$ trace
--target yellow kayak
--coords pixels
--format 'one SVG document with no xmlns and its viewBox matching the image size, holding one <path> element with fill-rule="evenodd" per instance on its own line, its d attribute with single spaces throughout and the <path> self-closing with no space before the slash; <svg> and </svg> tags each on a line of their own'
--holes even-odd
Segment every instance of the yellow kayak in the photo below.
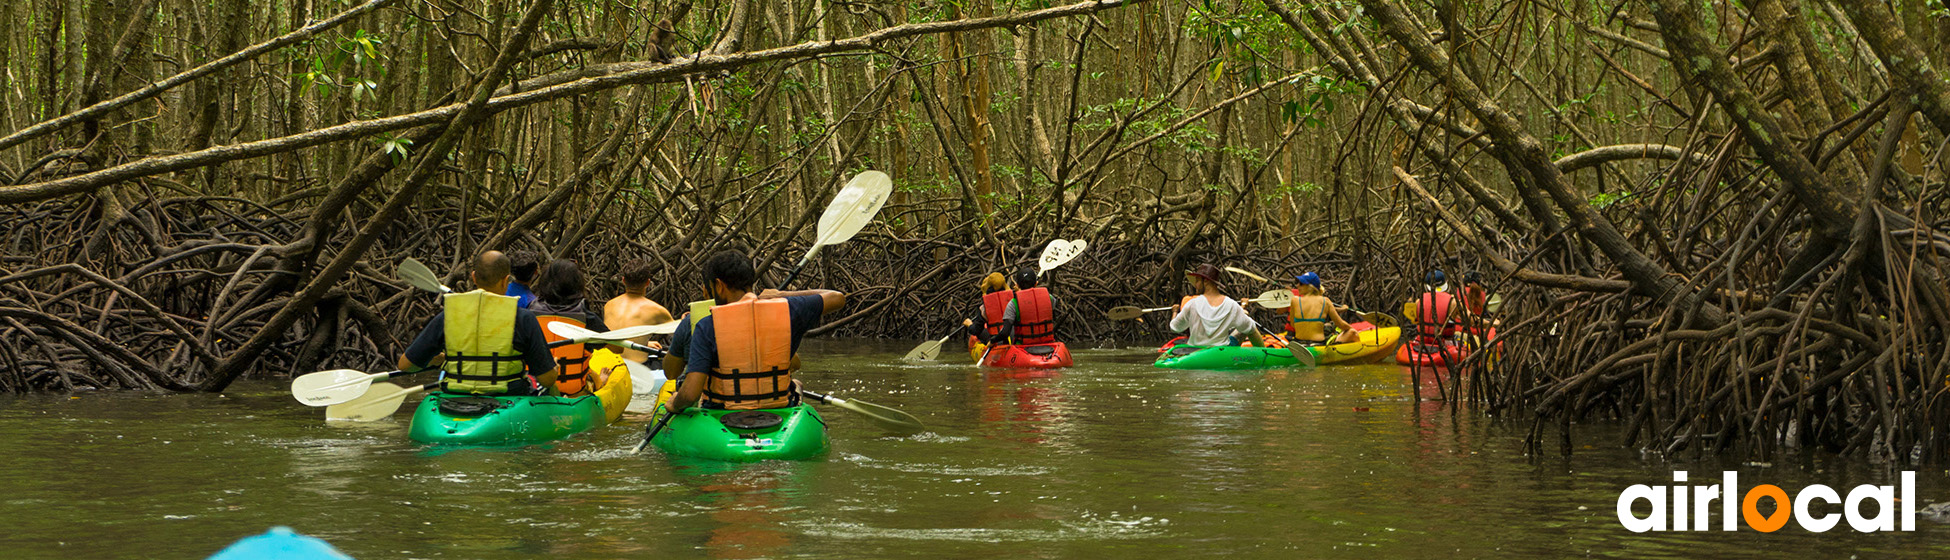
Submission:
<svg viewBox="0 0 1950 560">
<path fill-rule="evenodd" d="M 607 423 L 614 423 L 618 421 L 630 403 L 633 397 L 633 386 L 631 376 L 620 355 L 608 348 L 593 351 L 588 361 L 588 366 L 591 372 L 607 372 L 607 383 L 593 392 L 601 401 Z"/>
</svg>

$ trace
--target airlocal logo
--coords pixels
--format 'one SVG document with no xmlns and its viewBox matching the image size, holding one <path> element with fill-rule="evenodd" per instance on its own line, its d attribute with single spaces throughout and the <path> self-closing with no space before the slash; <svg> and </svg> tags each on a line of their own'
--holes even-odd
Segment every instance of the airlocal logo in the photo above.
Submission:
<svg viewBox="0 0 1950 560">
<path fill-rule="evenodd" d="M 1721 502 L 1721 531 L 1738 531 L 1737 520 L 1743 521 L 1752 530 L 1771 533 L 1783 528 L 1791 518 L 1809 532 L 1824 532 L 1834 528 L 1844 516 L 1849 526 L 1860 532 L 1897 531 L 1897 486 L 1860 485 L 1851 490 L 1845 499 L 1830 487 L 1818 484 L 1804 487 L 1792 498 L 1780 487 L 1769 484 L 1757 485 L 1739 494 L 1738 473 L 1724 470 L 1721 485 L 1699 486 L 1662 486 L 1632 485 L 1620 493 L 1617 503 L 1617 517 L 1623 526 L 1632 532 L 1663 531 L 1708 531 L 1710 511 L 1715 500 Z M 1901 531 L 1913 531 L 1917 514 L 1913 470 L 1901 472 Z M 1818 513 L 1811 511 L 1817 502 L 1842 505 L 1843 513 Z M 1634 514 L 1633 507 L 1641 499 L 1651 504 L 1650 514 L 1642 518 Z M 1774 506 L 1771 513 L 1763 515 L 1759 507 L 1762 498 L 1772 498 Z M 1673 481 L 1682 483 L 1688 480 L 1687 471 L 1674 471 Z M 1875 501 L 1875 517 L 1864 515 L 1865 504 Z"/>
</svg>

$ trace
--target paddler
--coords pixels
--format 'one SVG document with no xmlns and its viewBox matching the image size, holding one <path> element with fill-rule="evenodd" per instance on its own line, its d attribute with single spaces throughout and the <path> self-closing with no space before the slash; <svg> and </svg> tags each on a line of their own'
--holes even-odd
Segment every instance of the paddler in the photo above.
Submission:
<svg viewBox="0 0 1950 560">
<path fill-rule="evenodd" d="M 1359 342 L 1359 334 L 1342 318 L 1333 302 L 1324 293 L 1319 275 L 1310 271 L 1294 277 L 1293 300 L 1287 309 L 1289 318 L 1288 343 L 1306 346 L 1326 344 L 1328 339 L 1327 327 L 1330 322 L 1340 333 L 1332 341 L 1336 344 Z"/>
<path fill-rule="evenodd" d="M 543 326 L 545 335 L 551 344 L 564 339 L 547 330 L 548 325 L 555 322 L 564 322 L 593 331 L 602 332 L 610 329 L 601 314 L 591 312 L 585 296 L 585 277 L 573 260 L 556 258 L 543 268 L 533 287 L 537 299 L 527 307 Z M 569 344 L 550 347 L 560 369 L 553 386 L 561 395 L 576 396 L 587 394 L 607 383 L 607 371 L 592 370 L 589 363 L 593 353 L 604 350 L 605 345 L 601 343 Z"/>
<path fill-rule="evenodd" d="M 990 305 L 990 299 L 1000 299 L 999 294 L 1006 294 L 1007 302 L 1002 311 L 1000 325 L 981 341 L 991 345 L 1007 341 L 1019 345 L 1047 344 L 1055 341 L 1054 302 L 1047 289 L 1037 286 L 1038 273 L 1037 269 L 1024 267 L 1013 275 L 1008 291 L 989 294 L 984 297 L 985 311 Z M 965 319 L 964 327 L 973 326 L 972 320 Z"/>
<path fill-rule="evenodd" d="M 999 272 L 991 272 L 978 283 L 982 296 L 982 303 L 972 316 L 965 318 L 963 325 L 969 337 L 968 347 L 972 358 L 979 361 L 986 351 L 988 345 L 986 341 L 996 336 L 1001 330 L 1004 315 L 1014 296 L 1009 292 L 1006 278 Z"/>
<path fill-rule="evenodd" d="M 1488 310 L 1489 291 L 1482 283 L 1481 274 L 1475 271 L 1465 272 L 1463 279 L 1463 286 L 1461 290 L 1461 299 L 1467 312 L 1466 319 L 1472 329 L 1481 329 L 1489 327 Z"/>
<path fill-rule="evenodd" d="M 746 410 L 787 407 L 799 401 L 791 373 L 798 363 L 796 352 L 805 333 L 818 326 L 824 314 L 837 311 L 845 305 L 846 295 L 833 290 L 810 290 L 783 292 L 769 289 L 758 295 L 750 292 L 758 274 L 744 254 L 729 250 L 712 256 L 703 265 L 702 277 L 717 305 L 691 329 L 685 375 L 669 402 L 669 410 L 682 411 L 694 405 L 715 409 Z"/>
<path fill-rule="evenodd" d="M 534 314 L 517 306 L 517 298 L 506 296 L 511 267 L 508 257 L 497 251 L 488 251 L 477 258 L 469 276 L 478 289 L 468 292 L 442 295 L 443 311 L 436 315 L 408 347 L 397 365 L 401 371 L 419 371 L 434 367 L 444 367 L 443 388 L 448 393 L 527 395 L 537 394 L 547 386 L 538 381 L 551 378 L 556 372 L 555 361 L 546 344 L 544 333 Z"/>
<path fill-rule="evenodd" d="M 1415 299 L 1404 303 L 1403 316 L 1416 325 L 1416 337 L 1421 344 L 1440 344 L 1439 339 L 1453 336 L 1460 325 L 1459 320 L 1466 311 L 1459 309 L 1463 306 L 1455 295 L 1449 292 L 1445 274 L 1440 269 L 1428 271 L 1425 276 L 1423 293 Z"/>
<path fill-rule="evenodd" d="M 532 251 L 524 250 L 509 251 L 509 257 L 511 264 L 512 279 L 505 295 L 518 298 L 518 307 L 526 308 L 533 304 L 537 295 L 529 288 L 534 283 L 541 265 L 539 255 Z"/>
<path fill-rule="evenodd" d="M 1220 269 L 1212 264 L 1203 264 L 1187 273 L 1187 279 L 1200 294 L 1186 298 L 1180 305 L 1173 306 L 1174 315 L 1169 326 L 1175 332 L 1188 332 L 1185 345 L 1202 347 L 1225 346 L 1238 346 L 1241 341 L 1257 340 L 1257 326 L 1240 303 L 1222 292 L 1223 284 L 1219 281 Z"/>
<path fill-rule="evenodd" d="M 624 264 L 620 272 L 623 293 L 605 303 L 603 313 L 604 323 L 611 329 L 620 329 L 645 325 L 656 325 L 670 322 L 672 318 L 668 309 L 646 297 L 653 266 L 647 259 L 634 258 Z M 648 360 L 648 354 L 638 350 L 631 349 L 622 351 L 623 358 L 641 363 Z M 647 335 L 631 341 L 653 348 L 661 348 L 660 344 L 650 341 Z"/>
</svg>

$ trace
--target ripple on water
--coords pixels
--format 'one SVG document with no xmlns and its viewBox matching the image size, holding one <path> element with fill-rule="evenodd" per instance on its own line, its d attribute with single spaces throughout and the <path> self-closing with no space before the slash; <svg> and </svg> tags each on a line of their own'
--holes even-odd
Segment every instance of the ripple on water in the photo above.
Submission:
<svg viewBox="0 0 1950 560">
<path fill-rule="evenodd" d="M 1022 465 L 990 467 L 972 467 L 954 466 L 932 463 L 906 462 L 882 462 L 860 454 L 842 454 L 838 459 L 867 467 L 921 474 L 933 474 L 949 476 L 1019 477 L 1024 476 L 1039 476 L 1053 473 L 1051 468 Z"/>
<path fill-rule="evenodd" d="M 1128 518 L 1116 515 L 1102 516 L 1085 511 L 1077 521 L 1057 521 L 1057 528 L 998 528 L 964 527 L 912 528 L 878 527 L 862 523 L 823 519 L 806 519 L 795 524 L 807 535 L 849 540 L 892 539 L 920 541 L 987 542 L 1064 542 L 1162 538 L 1170 534 L 1163 528 L 1170 523 L 1168 519 L 1148 517 Z"/>
</svg>

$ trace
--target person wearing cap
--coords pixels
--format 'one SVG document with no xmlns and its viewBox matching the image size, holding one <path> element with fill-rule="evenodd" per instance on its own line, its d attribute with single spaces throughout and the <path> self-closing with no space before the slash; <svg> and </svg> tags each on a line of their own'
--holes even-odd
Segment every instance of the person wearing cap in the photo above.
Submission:
<svg viewBox="0 0 1950 560">
<path fill-rule="evenodd" d="M 1324 295 L 1320 278 L 1315 272 L 1307 272 L 1294 277 L 1293 300 L 1287 309 L 1289 318 L 1288 343 L 1306 346 L 1325 344 L 1328 340 L 1327 324 L 1331 321 L 1339 333 L 1332 343 L 1339 344 L 1359 341 L 1359 335 L 1340 315 L 1334 303 Z"/>
<path fill-rule="evenodd" d="M 1460 325 L 1462 317 L 1466 312 L 1456 296 L 1449 292 L 1445 274 L 1438 269 L 1429 271 L 1425 276 L 1423 293 L 1417 298 L 1406 302 L 1403 307 L 1403 316 L 1416 325 L 1415 337 L 1423 343 L 1437 343 L 1436 339 L 1453 336 Z"/>
<path fill-rule="evenodd" d="M 991 272 L 978 282 L 978 287 L 982 295 L 982 302 L 972 315 L 964 319 L 963 325 L 967 335 L 970 354 L 978 362 L 986 352 L 988 340 L 1001 332 L 1005 314 L 1014 297 L 1003 274 L 999 272 Z"/>
<path fill-rule="evenodd" d="M 1175 332 L 1187 333 L 1186 345 L 1203 347 L 1222 346 L 1237 346 L 1242 341 L 1256 340 L 1258 327 L 1240 303 L 1221 292 L 1223 285 L 1219 280 L 1219 268 L 1210 264 L 1204 264 L 1187 273 L 1187 278 L 1200 293 L 1185 300 L 1173 308 L 1174 315 L 1169 326 Z"/>
<path fill-rule="evenodd" d="M 1009 291 L 997 293 L 1008 293 L 1008 300 L 1001 317 L 1001 323 L 994 332 L 978 338 L 980 342 L 991 345 L 1008 340 L 1020 345 L 1041 344 L 1055 341 L 1054 302 L 1046 288 L 1037 287 L 1038 269 L 1025 267 L 1015 272 L 1011 278 Z M 995 293 L 984 296 L 985 309 L 990 299 Z M 974 326 L 972 320 L 964 319 L 964 327 Z"/>
</svg>

